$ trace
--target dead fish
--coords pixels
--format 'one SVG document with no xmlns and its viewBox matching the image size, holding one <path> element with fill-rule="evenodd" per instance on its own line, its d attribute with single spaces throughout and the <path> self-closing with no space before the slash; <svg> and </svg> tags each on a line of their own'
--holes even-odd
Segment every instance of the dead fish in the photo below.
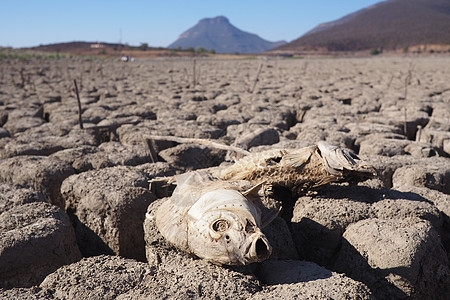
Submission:
<svg viewBox="0 0 450 300">
<path fill-rule="evenodd" d="M 376 170 L 371 166 L 359 159 L 359 157 L 347 150 L 329 144 L 322 141 L 315 145 L 299 149 L 270 150 L 252 154 L 241 159 L 225 169 L 220 173 L 220 179 L 229 181 L 238 180 L 248 180 L 255 184 L 263 182 L 268 185 L 286 187 L 299 194 L 307 192 L 312 189 L 331 182 L 340 182 L 344 181 L 353 182 L 359 182 L 376 176 Z"/>
<path fill-rule="evenodd" d="M 257 196 L 251 196 L 259 187 L 255 187 L 245 192 L 239 191 L 250 182 L 237 181 L 231 182 L 219 180 L 206 171 L 194 171 L 180 175 L 175 178 L 177 186 L 171 197 L 160 206 L 154 215 L 157 227 L 166 240 L 182 251 L 193 254 L 201 258 L 217 264 L 236 265 L 244 265 L 265 260 L 270 256 L 272 249 L 269 242 L 261 230 L 262 226 L 270 222 L 277 214 L 273 214 L 263 221 L 262 214 L 262 204 Z"/>
<path fill-rule="evenodd" d="M 376 175 L 375 170 L 349 151 L 320 141 L 317 145 L 299 149 L 285 150 L 271 150 L 248 155 L 218 173 L 210 170 L 195 171 L 176 176 L 175 178 L 177 185 L 171 197 L 160 206 L 155 215 L 156 225 L 163 236 L 178 249 L 215 263 L 231 265 L 244 265 L 265 260 L 270 256 L 272 249 L 261 229 L 275 218 L 282 205 L 272 197 L 270 190 L 273 185 L 289 188 L 295 193 L 301 193 L 333 181 L 361 181 Z"/>
</svg>

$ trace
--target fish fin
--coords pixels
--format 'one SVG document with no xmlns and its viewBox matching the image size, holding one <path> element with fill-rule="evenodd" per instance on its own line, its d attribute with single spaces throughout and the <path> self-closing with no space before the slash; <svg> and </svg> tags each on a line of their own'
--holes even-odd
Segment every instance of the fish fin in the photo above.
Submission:
<svg viewBox="0 0 450 300">
<path fill-rule="evenodd" d="M 370 178 L 376 176 L 377 172 L 373 167 L 360 160 L 357 155 L 345 149 L 335 146 L 333 146 L 323 141 L 317 142 L 317 147 L 319 154 L 323 159 L 326 170 L 331 174 L 337 176 L 343 176 L 349 173 L 353 173 L 353 175 L 358 175 L 362 177 Z"/>
<path fill-rule="evenodd" d="M 256 193 L 257 196 L 258 194 L 258 193 L 262 186 L 267 181 L 263 181 L 255 185 L 249 189 L 243 192 L 242 193 L 243 196 L 247 196 Z"/>
<path fill-rule="evenodd" d="M 260 228 L 262 229 L 266 227 L 268 225 L 277 217 L 281 209 L 281 206 L 280 206 L 276 208 L 266 208 L 266 209 L 262 211 L 261 219 L 261 223 Z"/>
<path fill-rule="evenodd" d="M 316 146 L 312 146 L 304 148 L 303 148 L 296 151 L 285 154 L 282 159 L 284 165 L 289 166 L 294 168 L 298 168 L 302 167 L 307 163 L 314 152 L 316 148 Z"/>
<path fill-rule="evenodd" d="M 202 193 L 206 183 L 212 182 L 212 178 L 207 172 L 199 170 L 201 171 L 193 171 L 174 176 L 177 184 L 170 197 L 169 201 L 175 203 L 176 207 L 182 209 L 186 209 L 192 206 L 198 199 Z"/>
<path fill-rule="evenodd" d="M 171 244 L 175 246 L 183 251 L 187 252 L 189 251 L 188 240 L 188 229 L 187 222 L 183 218 L 183 217 L 187 210 L 185 207 L 183 211 L 172 201 L 172 199 L 168 198 L 158 207 L 155 213 L 154 220 L 155 218 L 155 223 L 159 231 L 166 240 Z"/>
<path fill-rule="evenodd" d="M 277 217 L 281 209 L 281 204 L 269 196 L 271 188 L 271 186 L 267 185 L 265 181 L 262 181 L 246 191 L 242 193 L 245 197 L 257 207 L 261 215 L 259 227 L 262 228 L 266 227 L 269 224 Z M 262 189 L 262 195 L 260 194 Z"/>
</svg>

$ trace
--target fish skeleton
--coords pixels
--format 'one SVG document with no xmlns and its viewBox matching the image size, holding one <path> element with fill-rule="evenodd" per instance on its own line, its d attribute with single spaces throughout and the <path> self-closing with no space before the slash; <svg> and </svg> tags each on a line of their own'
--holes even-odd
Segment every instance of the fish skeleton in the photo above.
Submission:
<svg viewBox="0 0 450 300">
<path fill-rule="evenodd" d="M 229 181 L 238 180 L 248 180 L 255 184 L 263 182 L 268 185 L 286 187 L 299 194 L 305 193 L 312 189 L 326 184 L 332 182 L 356 182 L 365 180 L 374 177 L 377 173 L 375 169 L 360 159 L 354 154 L 347 150 L 334 146 L 320 140 L 317 145 L 296 149 L 270 150 L 252 154 L 241 159 L 232 165 L 222 170 L 219 176 L 223 180 Z"/>
<path fill-rule="evenodd" d="M 203 170 L 189 172 L 175 177 L 176 187 L 171 197 L 158 208 L 155 215 L 156 225 L 163 236 L 178 249 L 215 263 L 230 265 L 244 265 L 265 260 L 271 255 L 272 247 L 261 229 L 272 221 L 281 207 L 268 197 L 272 186 L 279 186 L 291 189 L 296 194 L 304 193 L 313 188 L 335 181 L 361 181 L 376 175 L 375 169 L 365 163 L 349 151 L 319 141 L 316 145 L 299 149 L 273 150 L 250 154 L 218 172 Z"/>
</svg>

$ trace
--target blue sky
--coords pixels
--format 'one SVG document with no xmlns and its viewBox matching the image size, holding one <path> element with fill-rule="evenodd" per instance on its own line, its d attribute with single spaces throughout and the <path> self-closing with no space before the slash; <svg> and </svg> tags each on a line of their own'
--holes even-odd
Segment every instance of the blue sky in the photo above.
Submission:
<svg viewBox="0 0 450 300">
<path fill-rule="evenodd" d="M 382 0 L 305 0 L 279 0 L 275 1 L 233 0 L 222 1 L 214 0 L 172 0 L 148 1 L 130 0 L 126 1 L 108 0 L 0 0 L 0 46 L 26 47 L 59 42 L 80 41 L 98 41 L 114 43 L 120 42 L 137 46 L 144 43 L 154 46 L 166 46 L 176 40 L 179 35 L 197 23 L 200 19 L 215 17 L 221 15 L 226 16 L 232 24 L 242 30 L 256 34 L 269 41 L 287 40 L 291 42 L 320 23 L 331 21 L 362 8 L 375 4 Z"/>
</svg>

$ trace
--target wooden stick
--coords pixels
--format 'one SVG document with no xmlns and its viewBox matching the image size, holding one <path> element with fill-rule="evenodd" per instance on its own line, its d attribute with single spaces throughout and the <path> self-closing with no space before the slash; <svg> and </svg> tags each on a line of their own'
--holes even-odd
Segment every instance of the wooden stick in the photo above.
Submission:
<svg viewBox="0 0 450 300">
<path fill-rule="evenodd" d="M 76 94 L 78 103 L 78 107 L 79 123 L 80 129 L 83 129 L 82 112 L 81 103 L 78 89 L 76 80 L 74 78 L 74 82 L 75 90 Z"/>
<path fill-rule="evenodd" d="M 403 127 L 404 135 L 407 136 L 407 111 L 406 107 L 402 108 L 404 109 L 404 122 Z"/>
<path fill-rule="evenodd" d="M 238 147 L 226 145 L 214 142 L 210 140 L 194 138 L 186 138 L 171 136 L 170 136 L 147 135 L 143 137 L 147 140 L 158 140 L 171 141 L 179 143 L 189 143 L 200 144 L 212 147 L 217 149 L 231 151 L 239 153 L 245 155 L 250 155 L 250 152 Z"/>
<path fill-rule="evenodd" d="M 193 88 L 195 88 L 196 84 L 196 60 L 194 57 L 193 62 Z"/>
<path fill-rule="evenodd" d="M 263 66 L 263 62 L 262 64 L 261 62 L 258 68 L 257 74 L 255 79 L 254 82 L 253 86 L 250 92 L 253 93 L 255 89 L 256 85 L 259 80 L 259 76 L 261 72 Z"/>
<path fill-rule="evenodd" d="M 149 150 L 150 157 L 152 162 L 154 163 L 158 162 L 157 154 L 155 150 L 154 145 L 153 139 L 146 139 L 146 143 Z"/>
</svg>

